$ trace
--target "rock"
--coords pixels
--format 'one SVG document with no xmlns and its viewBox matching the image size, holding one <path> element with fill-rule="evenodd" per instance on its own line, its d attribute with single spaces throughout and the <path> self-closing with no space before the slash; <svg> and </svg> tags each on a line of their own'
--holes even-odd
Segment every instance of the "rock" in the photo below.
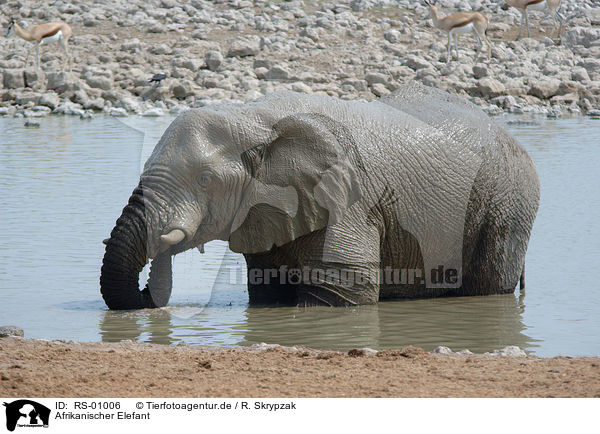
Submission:
<svg viewBox="0 0 600 434">
<path fill-rule="evenodd" d="M 285 80 L 289 79 L 290 75 L 291 75 L 289 70 L 286 67 L 278 65 L 274 65 L 274 66 L 270 68 L 266 76 L 267 79 L 272 80 Z"/>
<path fill-rule="evenodd" d="M 113 86 L 113 82 L 111 78 L 104 76 L 99 76 L 91 73 L 85 76 L 85 81 L 90 87 L 105 90 L 110 90 Z"/>
<path fill-rule="evenodd" d="M 178 99 L 184 99 L 189 96 L 193 94 L 190 81 L 183 80 L 172 85 L 170 90 L 174 97 Z"/>
<path fill-rule="evenodd" d="M 309 86 L 302 82 L 296 82 L 292 84 L 292 90 L 298 92 L 305 93 L 309 94 L 312 93 L 312 89 Z"/>
<path fill-rule="evenodd" d="M 48 107 L 53 110 L 59 105 L 59 96 L 55 93 L 46 93 L 41 95 L 37 103 L 39 105 Z"/>
<path fill-rule="evenodd" d="M 432 64 L 426 60 L 421 57 L 413 55 L 407 55 L 404 60 L 404 64 L 414 70 L 416 70 L 428 68 L 433 68 Z"/>
<path fill-rule="evenodd" d="M 507 110 L 511 109 L 513 107 L 517 106 L 517 102 L 514 96 L 510 95 L 501 95 L 501 96 L 493 98 L 491 102 L 496 105 L 502 107 Z"/>
<path fill-rule="evenodd" d="M 360 92 L 365 92 L 368 88 L 368 84 L 365 80 L 361 80 L 353 78 L 351 79 L 347 79 L 343 81 L 342 86 L 346 86 L 347 85 L 351 86 L 356 90 Z"/>
<path fill-rule="evenodd" d="M 508 346 L 500 350 L 494 350 L 491 352 L 484 353 L 484 355 L 495 356 L 518 357 L 526 357 L 527 355 L 524 351 L 517 346 Z"/>
<path fill-rule="evenodd" d="M 383 83 L 375 83 L 371 88 L 372 93 L 377 96 L 380 97 L 389 94 L 390 92 Z"/>
<path fill-rule="evenodd" d="M 162 43 L 164 44 L 152 45 L 151 45 L 149 49 L 150 53 L 154 54 L 159 55 L 171 54 L 172 52 L 171 48 L 166 44 Z"/>
<path fill-rule="evenodd" d="M 560 118 L 563 116 L 563 113 L 559 106 L 554 106 L 549 109 L 548 110 L 547 117 L 551 119 L 555 119 Z"/>
<path fill-rule="evenodd" d="M 570 48 L 573 48 L 577 46 L 582 46 L 587 48 L 600 39 L 600 28 L 582 27 L 577 26 L 573 28 L 566 31 L 561 37 L 562 44 Z"/>
<path fill-rule="evenodd" d="M 60 104 L 55 108 L 53 112 L 57 114 L 60 114 L 76 116 L 80 116 L 85 112 L 82 109 L 80 104 L 74 103 L 70 101 L 65 102 Z"/>
<path fill-rule="evenodd" d="M 100 97 L 96 98 L 89 99 L 83 104 L 83 108 L 87 110 L 90 110 L 101 111 L 104 109 L 105 105 L 105 100 Z"/>
<path fill-rule="evenodd" d="M 569 93 L 552 97 L 550 100 L 553 105 L 555 104 L 562 105 L 570 105 L 578 103 L 580 99 L 579 94 L 576 92 L 572 93 Z"/>
<path fill-rule="evenodd" d="M 473 74 L 475 78 L 480 79 L 489 75 L 489 71 L 485 65 L 474 65 L 472 68 Z"/>
<path fill-rule="evenodd" d="M 388 76 L 384 74 L 376 72 L 370 72 L 366 74 L 365 75 L 365 80 L 369 86 L 372 86 L 379 83 L 385 85 L 388 81 Z"/>
<path fill-rule="evenodd" d="M 40 79 L 40 74 L 35 70 L 25 70 L 24 73 L 24 86 L 27 87 L 33 87 L 38 84 L 38 83 Z"/>
<path fill-rule="evenodd" d="M 432 351 L 433 353 L 442 354 L 451 354 L 455 353 L 449 348 L 444 346 L 438 346 Z"/>
<path fill-rule="evenodd" d="M 501 95 L 505 93 L 505 88 L 503 84 L 497 80 L 493 78 L 484 78 L 478 81 L 478 89 L 484 97 L 495 97 Z"/>
<path fill-rule="evenodd" d="M 215 50 L 211 50 L 206 53 L 205 58 L 205 62 L 209 70 L 213 71 L 217 71 L 221 65 L 223 61 L 223 56 L 220 51 Z"/>
<path fill-rule="evenodd" d="M 483 107 L 482 108 L 483 111 L 489 115 L 498 115 L 503 113 L 503 111 L 501 108 L 494 104 L 490 104 L 490 105 Z"/>
<path fill-rule="evenodd" d="M 31 105 L 35 105 L 37 104 L 40 97 L 40 95 L 36 93 L 30 92 L 24 92 L 26 93 L 18 94 L 15 99 L 15 104 L 23 106 L 31 103 Z"/>
<path fill-rule="evenodd" d="M 400 32 L 398 30 L 394 29 L 390 29 L 386 31 L 385 31 L 383 37 L 384 35 L 384 39 L 391 43 L 396 43 L 400 40 L 401 36 Z"/>
<path fill-rule="evenodd" d="M 251 351 L 257 352 L 268 351 L 281 350 L 283 351 L 295 353 L 299 351 L 297 347 L 288 347 L 277 344 L 269 344 L 263 342 L 254 344 L 249 347 Z"/>
<path fill-rule="evenodd" d="M 139 113 L 141 110 L 140 103 L 137 98 L 134 98 L 125 93 L 119 93 L 113 96 L 117 98 L 113 103 L 115 107 L 119 107 L 125 109 L 129 113 Z M 108 92 L 103 92 L 103 98 L 107 93 Z"/>
<path fill-rule="evenodd" d="M 265 67 L 257 67 L 259 68 L 255 68 L 254 72 L 257 78 L 260 79 L 266 79 L 269 72 L 269 69 Z"/>
<path fill-rule="evenodd" d="M 202 66 L 200 62 L 194 58 L 190 58 L 186 56 L 183 56 L 175 58 L 171 61 L 172 66 L 189 70 L 194 72 L 199 70 Z"/>
<path fill-rule="evenodd" d="M 47 84 L 46 86 L 47 90 L 55 90 L 59 93 L 63 93 L 69 91 L 75 91 L 81 88 L 78 82 L 77 78 L 74 74 L 66 72 L 51 72 L 47 74 Z"/>
<path fill-rule="evenodd" d="M 134 53 L 140 51 L 141 51 L 141 44 L 138 38 L 131 38 L 133 39 L 125 40 L 121 45 L 121 51 L 131 52 Z"/>
<path fill-rule="evenodd" d="M 127 111 L 123 108 L 120 108 L 114 107 L 109 110 L 109 115 L 115 117 L 127 117 L 128 115 Z"/>
<path fill-rule="evenodd" d="M 543 99 L 548 99 L 557 94 L 561 83 L 561 81 L 557 79 L 553 78 L 543 78 L 539 80 L 534 80 L 529 90 L 529 94 L 537 97 Z"/>
<path fill-rule="evenodd" d="M 587 116 L 594 118 L 600 118 L 600 109 L 590 109 L 592 110 L 588 110 L 586 114 L 587 114 Z"/>
<path fill-rule="evenodd" d="M 240 38 L 232 42 L 226 57 L 239 57 L 252 56 L 257 54 L 260 52 L 261 46 L 260 38 L 257 36 L 253 36 L 247 37 Z"/>
<path fill-rule="evenodd" d="M 589 75 L 587 71 L 584 67 L 575 67 L 571 72 L 571 79 L 575 81 L 589 81 L 590 79 Z"/>
<path fill-rule="evenodd" d="M 178 115 L 188 110 L 190 108 L 184 105 L 176 105 L 169 110 L 169 114 L 176 115 Z"/>
<path fill-rule="evenodd" d="M 143 112 L 142 115 L 144 117 L 159 117 L 164 115 L 164 113 L 162 109 L 155 107 L 153 108 L 151 108 Z"/>
<path fill-rule="evenodd" d="M 375 350 L 370 348 L 361 348 L 359 349 L 352 349 L 347 352 L 348 356 L 355 357 L 365 357 L 372 356 L 376 355 L 379 352 Z"/>
<path fill-rule="evenodd" d="M 21 88 L 25 87 L 24 70 L 20 69 L 4 69 L 3 74 L 3 87 L 9 89 L 14 89 Z"/>
<path fill-rule="evenodd" d="M 299 36 L 308 38 L 314 42 L 318 42 L 320 38 L 317 30 L 313 28 L 305 27 L 307 28 L 303 28 L 299 33 Z"/>
<path fill-rule="evenodd" d="M 23 329 L 20 328 L 15 326 L 3 326 L 1 327 L 0 328 L 0 338 L 3 337 L 24 337 L 24 333 Z"/>
</svg>

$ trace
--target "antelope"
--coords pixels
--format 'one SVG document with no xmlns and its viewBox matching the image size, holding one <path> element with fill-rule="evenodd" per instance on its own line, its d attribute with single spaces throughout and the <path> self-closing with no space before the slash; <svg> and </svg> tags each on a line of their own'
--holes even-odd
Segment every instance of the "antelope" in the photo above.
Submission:
<svg viewBox="0 0 600 434">
<path fill-rule="evenodd" d="M 57 42 L 61 45 L 65 52 L 66 56 L 66 62 L 69 66 L 69 70 L 71 70 L 71 58 L 68 47 L 68 41 L 72 34 L 72 30 L 70 26 L 63 22 L 51 22 L 42 24 L 32 27 L 28 30 L 21 28 L 13 17 L 10 21 L 4 37 L 9 37 L 13 32 L 18 36 L 26 41 L 35 43 L 28 51 L 25 63 L 26 67 L 32 50 L 36 48 L 37 68 L 40 69 L 40 60 L 39 49 L 44 43 Z"/>
<path fill-rule="evenodd" d="M 491 43 L 487 37 L 486 32 L 488 25 L 488 18 L 479 12 L 465 12 L 453 14 L 440 18 L 436 7 L 433 2 L 426 0 L 424 1 L 430 8 L 430 14 L 435 27 L 448 33 L 448 47 L 447 62 L 450 62 L 452 40 L 453 40 L 457 59 L 458 59 L 458 51 L 456 35 L 464 33 L 474 33 L 479 43 L 479 47 L 475 61 L 478 58 L 483 47 L 483 43 L 482 39 L 486 41 L 488 60 L 491 56 Z"/>
<path fill-rule="evenodd" d="M 561 33 L 564 21 L 564 17 L 558 13 L 558 9 L 560 6 L 561 0 L 505 0 L 505 3 L 502 7 L 503 10 L 507 10 L 509 6 L 519 9 L 521 13 L 521 21 L 519 33 L 517 40 L 521 39 L 524 21 L 527 26 L 528 37 L 531 37 L 528 16 L 528 11 L 532 10 L 537 11 L 548 11 L 552 14 L 554 22 L 554 29 L 558 28 L 557 36 Z"/>
</svg>

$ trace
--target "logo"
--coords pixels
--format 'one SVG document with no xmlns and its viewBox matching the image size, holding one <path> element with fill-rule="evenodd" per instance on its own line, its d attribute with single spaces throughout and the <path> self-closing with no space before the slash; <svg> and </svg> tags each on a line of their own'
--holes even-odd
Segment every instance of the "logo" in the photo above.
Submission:
<svg viewBox="0 0 600 434">
<path fill-rule="evenodd" d="M 18 400 L 11 403 L 2 403 L 6 408 L 6 426 L 9 431 L 14 431 L 16 427 L 48 427 L 50 414 L 51 410 L 43 405 L 31 400 Z"/>
</svg>

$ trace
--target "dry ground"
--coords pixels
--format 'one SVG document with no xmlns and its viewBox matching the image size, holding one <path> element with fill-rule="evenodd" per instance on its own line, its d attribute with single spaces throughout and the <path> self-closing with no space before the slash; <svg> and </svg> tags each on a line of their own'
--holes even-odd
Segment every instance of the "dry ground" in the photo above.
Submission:
<svg viewBox="0 0 600 434">
<path fill-rule="evenodd" d="M 173 347 L 129 342 L 115 344 L 25 340 L 17 338 L 2 338 L 0 342 L 0 396 L 9 397 L 536 397 L 600 397 L 600 358 L 581 358 L 559 357 L 555 358 L 441 355 L 428 353 L 419 348 L 408 347 L 401 350 L 381 352 L 374 356 L 353 356 L 343 353 L 301 349 L 295 352 L 280 347 L 264 351 L 236 348 Z"/>
</svg>

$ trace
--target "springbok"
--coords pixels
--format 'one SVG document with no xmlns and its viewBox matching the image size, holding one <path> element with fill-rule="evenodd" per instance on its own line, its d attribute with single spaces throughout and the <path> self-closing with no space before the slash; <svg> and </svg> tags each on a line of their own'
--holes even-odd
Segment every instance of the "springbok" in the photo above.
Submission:
<svg viewBox="0 0 600 434">
<path fill-rule="evenodd" d="M 488 60 L 491 56 L 491 43 L 487 37 L 486 32 L 488 25 L 488 20 L 486 16 L 478 12 L 465 12 L 453 14 L 440 18 L 436 7 L 433 2 L 426 0 L 424 1 L 430 8 L 430 14 L 435 27 L 448 33 L 448 49 L 447 62 L 450 62 L 452 40 L 453 40 L 457 59 L 459 59 L 456 34 L 469 33 L 474 33 L 479 43 L 479 48 L 475 60 L 477 60 L 483 47 L 483 39 L 488 47 Z"/>
<path fill-rule="evenodd" d="M 550 12 L 553 17 L 554 23 L 554 29 L 558 28 L 557 37 L 561 33 L 564 21 L 564 17 L 558 13 L 561 2 L 561 0 L 505 0 L 505 3 L 502 7 L 503 10 L 507 10 L 509 6 L 515 7 L 517 9 L 521 12 L 521 21 L 519 33 L 517 40 L 521 39 L 524 21 L 527 26 L 528 37 L 531 37 L 528 16 L 528 11 L 541 11 Z"/>
<path fill-rule="evenodd" d="M 13 17 L 10 21 L 4 37 L 9 37 L 13 32 L 22 39 L 35 44 L 28 50 L 25 62 L 26 67 L 32 50 L 36 48 L 37 68 L 40 69 L 40 60 L 39 49 L 44 43 L 57 42 L 63 47 L 66 55 L 66 61 L 71 71 L 71 58 L 68 47 L 68 41 L 72 34 L 72 30 L 70 26 L 63 22 L 51 22 L 38 25 L 27 30 L 20 27 Z"/>
</svg>

